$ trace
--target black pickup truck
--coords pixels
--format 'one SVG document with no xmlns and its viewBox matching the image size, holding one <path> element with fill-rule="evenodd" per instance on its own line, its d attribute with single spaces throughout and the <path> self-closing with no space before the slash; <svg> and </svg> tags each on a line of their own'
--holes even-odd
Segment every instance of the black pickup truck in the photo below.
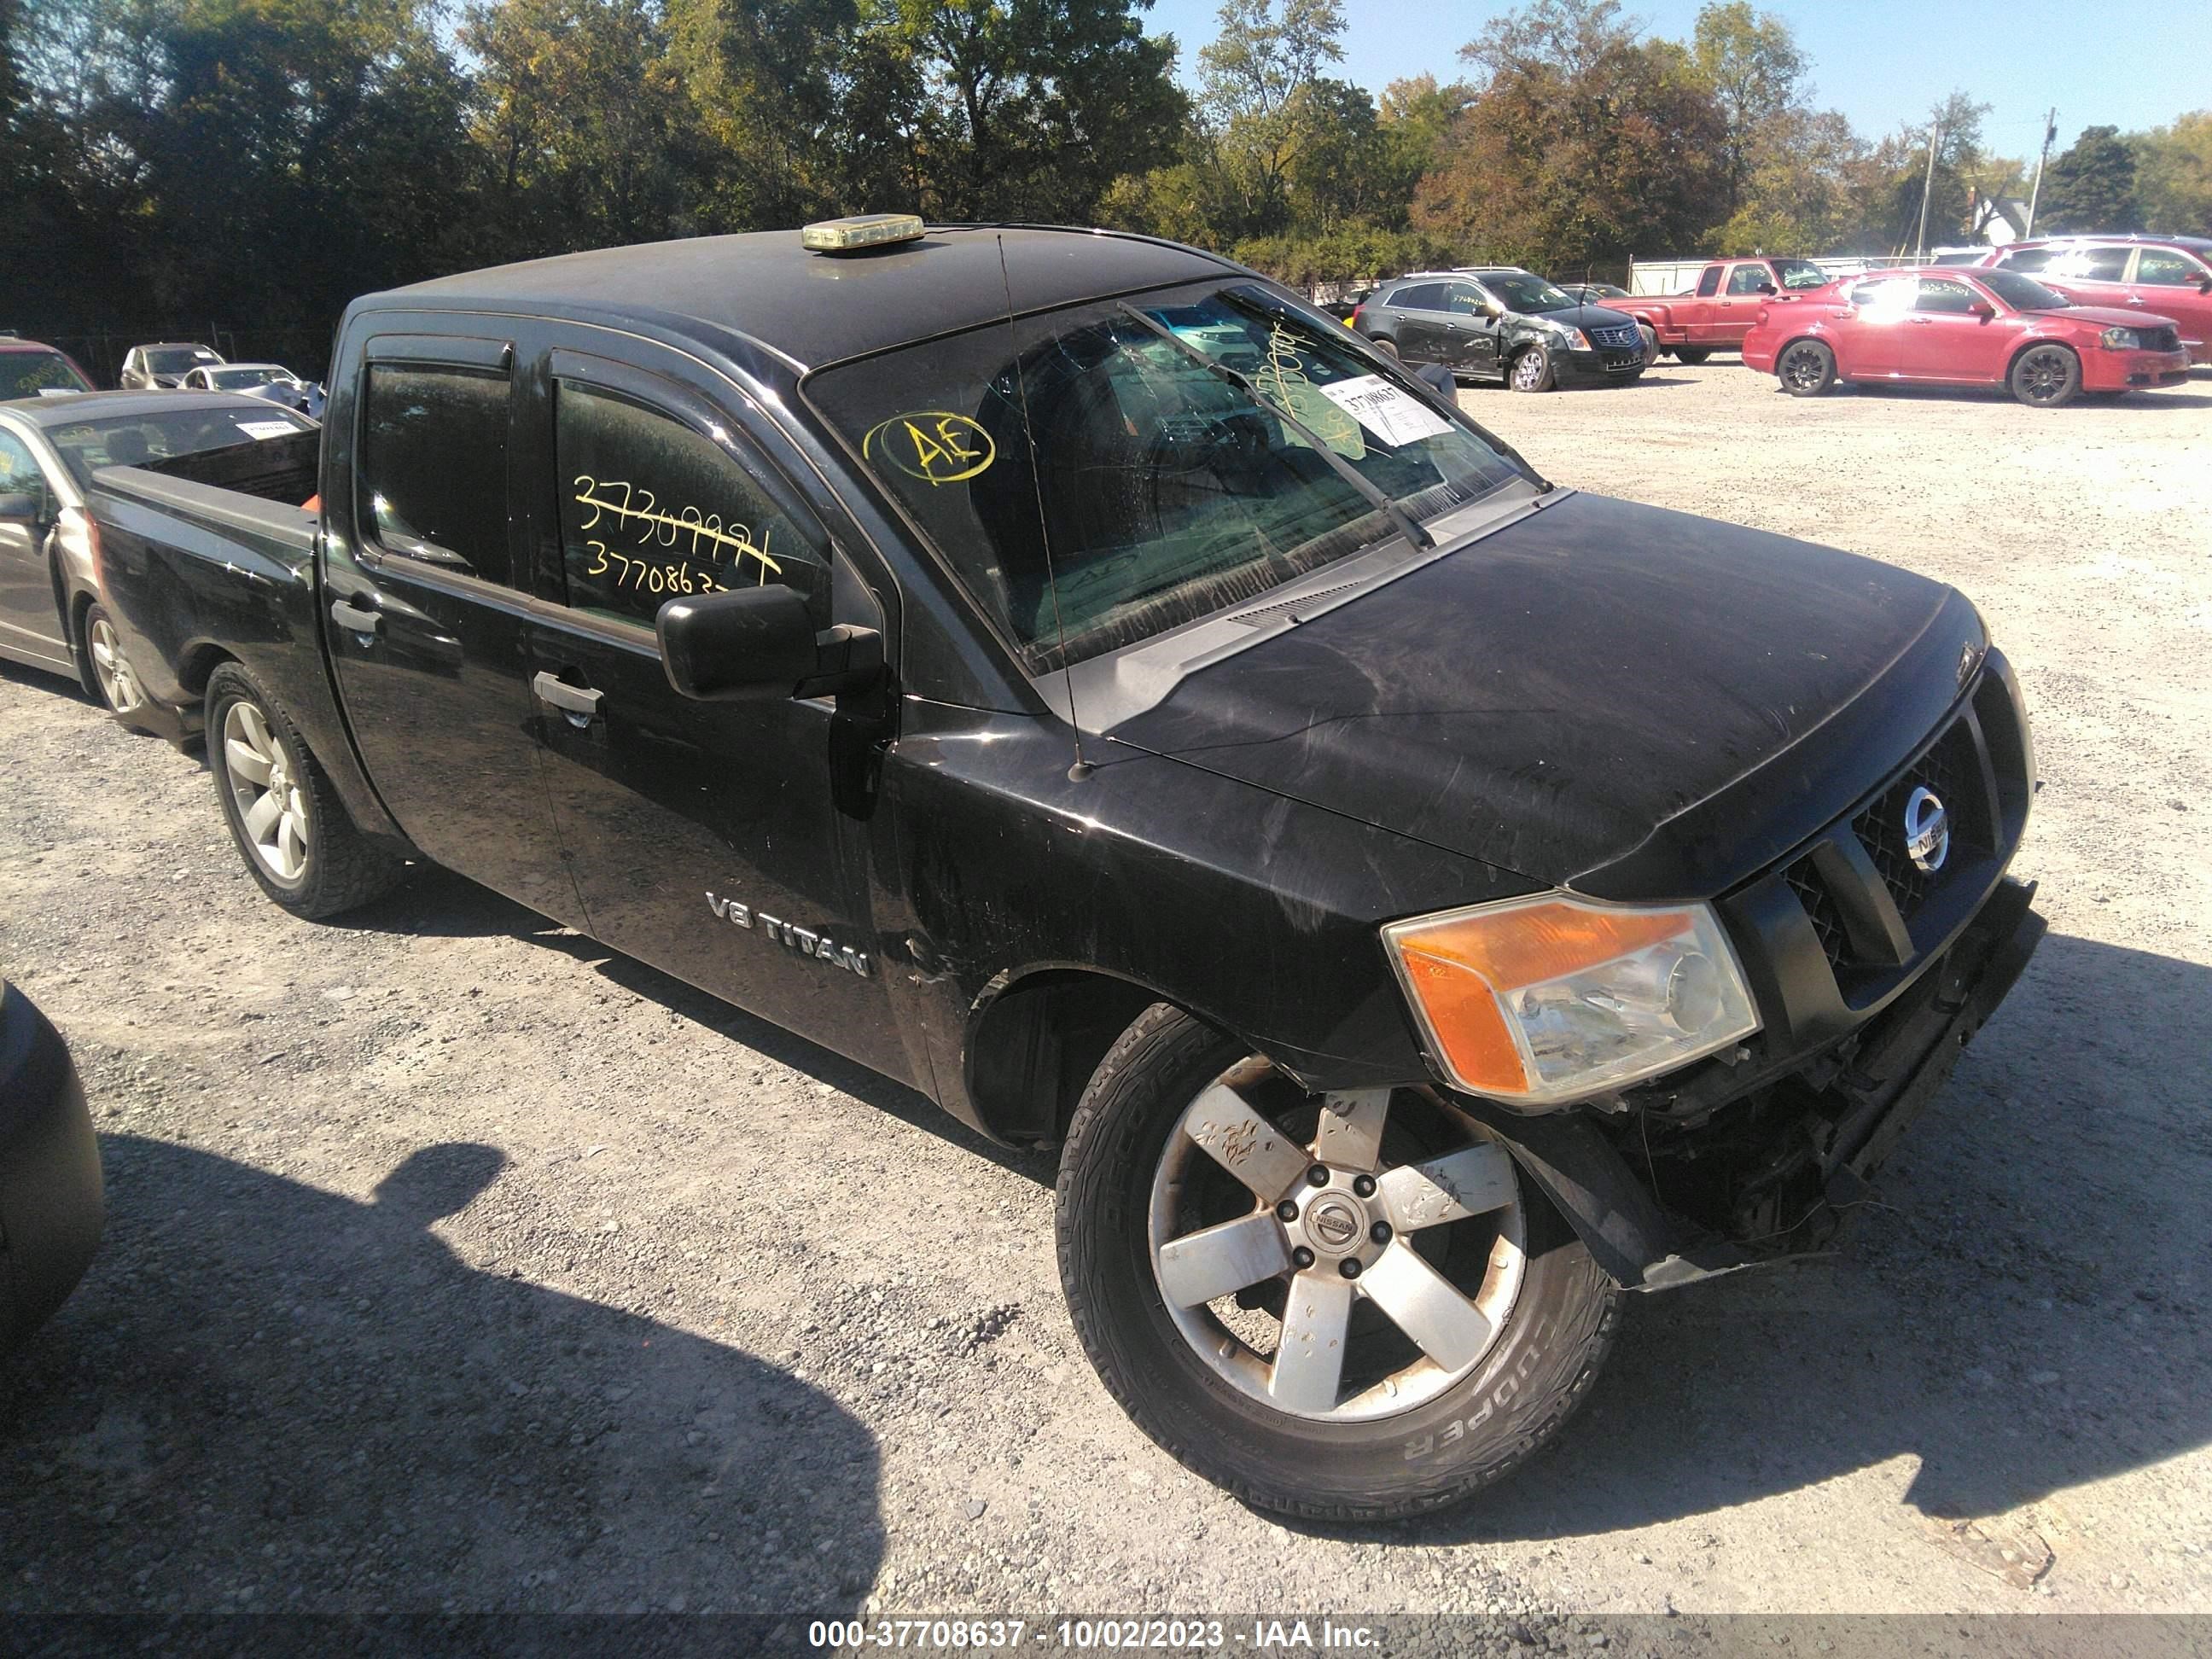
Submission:
<svg viewBox="0 0 2212 1659">
<path fill-rule="evenodd" d="M 1108 1389 L 1166 1449 L 1255 1504 L 1316 1516 L 1398 1515 L 1458 1499 L 1543 1443 L 1582 1398 L 1615 1332 L 1620 1296 L 1819 1249 L 2033 951 L 2043 926 L 2007 868 L 2027 821 L 2034 770 L 2019 685 L 1965 598 L 1887 563 L 1555 486 L 1385 356 L 1255 273 L 1186 247 L 1105 233 L 864 222 L 565 256 L 361 299 L 343 319 L 318 465 L 302 438 L 96 477 L 102 581 L 149 695 L 205 734 L 222 811 L 268 895 L 308 917 L 362 904 L 415 859 L 437 862 L 912 1086 L 994 1139 L 1061 1148 L 1057 1243 L 1074 1326 Z"/>
</svg>

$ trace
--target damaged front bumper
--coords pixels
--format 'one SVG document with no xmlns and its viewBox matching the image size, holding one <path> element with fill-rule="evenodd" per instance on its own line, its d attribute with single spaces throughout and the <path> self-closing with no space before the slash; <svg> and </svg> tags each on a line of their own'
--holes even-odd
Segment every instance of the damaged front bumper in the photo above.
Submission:
<svg viewBox="0 0 2212 1659">
<path fill-rule="evenodd" d="M 1571 1219 L 1601 1266 L 1625 1288 L 1659 1289 L 1814 1252 L 1832 1242 L 1844 1215 L 1866 1195 L 1868 1180 L 1945 1081 L 1964 1048 L 2015 983 L 2045 933 L 2045 921 L 2030 908 L 2034 886 L 2006 877 L 1945 951 L 1868 1022 L 1794 1072 L 1678 1120 L 1649 1106 L 1611 1115 L 1581 1111 L 1530 1117 L 1474 1104 L 1508 1142 L 1522 1170 Z"/>
</svg>

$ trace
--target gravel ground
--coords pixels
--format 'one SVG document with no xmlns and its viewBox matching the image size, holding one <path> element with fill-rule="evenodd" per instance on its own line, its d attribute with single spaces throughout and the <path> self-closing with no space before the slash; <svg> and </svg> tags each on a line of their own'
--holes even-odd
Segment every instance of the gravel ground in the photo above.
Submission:
<svg viewBox="0 0 2212 1659">
<path fill-rule="evenodd" d="M 2212 1610 L 2212 937 L 2205 749 L 2212 735 L 2212 380 L 2115 404 L 2036 414 L 1996 396 L 1860 393 L 1803 404 L 1726 359 L 1612 390 L 1536 398 L 1469 390 L 1462 402 L 1562 482 L 1842 544 L 1956 582 L 1976 599 L 2025 677 L 2047 784 L 2020 869 L 2041 880 L 2052 933 L 2026 979 L 1897 1158 L 1850 1248 L 1834 1263 L 1638 1301 L 1593 1403 L 1547 1457 L 1471 1509 L 1410 1527 L 1319 1534 L 1264 1521 L 1181 1471 L 1123 1420 L 1084 1363 L 1062 1310 L 1052 1256 L 1048 1162 L 988 1149 L 917 1098 L 467 884 L 434 872 L 343 926 L 297 922 L 263 901 L 230 848 L 199 761 L 112 727 L 58 679 L 0 669 L 0 961 L 71 1038 L 104 1138 L 111 1211 L 104 1250 L 72 1303 L 0 1376 L 0 1611 L 129 1610 L 1481 1611 L 1553 1645 L 1581 1645 L 1586 1612 Z"/>
</svg>

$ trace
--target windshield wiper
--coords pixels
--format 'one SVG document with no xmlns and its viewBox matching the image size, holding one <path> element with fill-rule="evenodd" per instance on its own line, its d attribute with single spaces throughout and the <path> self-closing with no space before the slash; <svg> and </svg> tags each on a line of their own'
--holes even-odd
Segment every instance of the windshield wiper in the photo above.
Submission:
<svg viewBox="0 0 2212 1659">
<path fill-rule="evenodd" d="M 1306 442 L 1339 477 L 1377 510 L 1389 518 L 1401 535 L 1417 549 L 1428 550 L 1434 546 L 1433 538 L 1390 496 L 1370 483 L 1284 404 L 1267 396 L 1250 378 L 1191 346 L 1165 325 L 1138 308 L 1125 302 L 1119 307 L 1181 355 L 1230 383 L 1257 404 L 1270 409 Z"/>
</svg>

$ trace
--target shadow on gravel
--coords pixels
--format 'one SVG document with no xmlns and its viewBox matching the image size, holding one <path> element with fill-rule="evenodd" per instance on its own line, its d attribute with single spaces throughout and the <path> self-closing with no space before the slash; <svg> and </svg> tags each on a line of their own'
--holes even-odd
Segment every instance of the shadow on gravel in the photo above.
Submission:
<svg viewBox="0 0 2212 1659">
<path fill-rule="evenodd" d="M 0 1488 L 9 1540 L 0 1613 L 84 1610 L 345 1611 L 714 1609 L 836 1617 L 857 1612 L 883 1554 L 876 1444 L 866 1427 L 817 1390 L 742 1352 L 616 1310 L 468 1267 L 429 1231 L 495 1179 L 504 1156 L 478 1144 L 432 1146 L 406 1159 L 365 1205 L 177 1146 L 125 1136 L 105 1139 L 110 1219 L 101 1255 L 70 1304 L 0 1372 Z"/>
<path fill-rule="evenodd" d="M 1874 1188 L 1881 1207 L 1847 1237 L 1839 1260 L 1630 1300 L 1625 1332 L 1585 1409 L 1526 1471 L 1460 1511 L 1370 1534 L 1407 1542 L 1547 1538 L 1602 1533 L 1681 1519 L 1905 1460 L 1891 1472 L 1905 1503 L 1938 1520 L 1990 1516 L 2079 1484 L 2136 1471 L 2212 1442 L 2212 1261 L 2204 1252 L 2212 1233 L 2212 969 L 2055 934 Z"/>
</svg>

